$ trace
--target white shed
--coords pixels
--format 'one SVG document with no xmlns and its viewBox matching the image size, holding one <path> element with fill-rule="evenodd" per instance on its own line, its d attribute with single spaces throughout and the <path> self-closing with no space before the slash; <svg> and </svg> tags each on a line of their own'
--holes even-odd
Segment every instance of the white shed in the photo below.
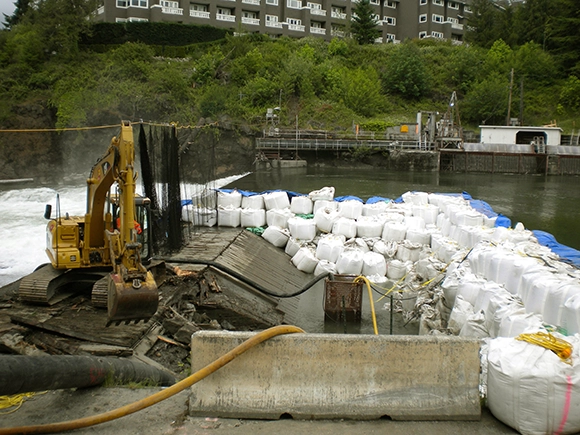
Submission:
<svg viewBox="0 0 580 435">
<path fill-rule="evenodd" d="M 561 139 L 562 129 L 558 127 L 545 127 L 523 126 L 494 126 L 480 125 L 481 135 L 481 143 L 490 144 L 526 144 L 537 143 L 543 139 L 544 145 L 560 145 Z"/>
</svg>

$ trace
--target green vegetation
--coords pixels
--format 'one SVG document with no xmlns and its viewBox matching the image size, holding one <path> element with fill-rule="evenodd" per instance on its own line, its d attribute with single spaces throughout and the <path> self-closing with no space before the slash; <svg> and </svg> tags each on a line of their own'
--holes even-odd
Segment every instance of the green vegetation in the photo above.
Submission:
<svg viewBox="0 0 580 435">
<path fill-rule="evenodd" d="M 120 118 L 196 125 L 201 118 L 214 120 L 228 118 L 232 122 L 259 130 L 265 128 L 267 108 L 277 108 L 276 127 L 284 128 L 317 129 L 348 131 L 358 124 L 367 130 L 381 132 L 388 126 L 414 121 L 418 110 L 446 111 L 452 91 L 457 92 L 462 123 L 467 127 L 506 122 L 510 84 L 512 92 L 511 116 L 523 118 L 525 124 L 544 124 L 556 119 L 560 125 L 572 129 L 580 107 L 580 51 L 580 6 L 576 0 L 534 0 L 498 8 L 489 0 L 474 0 L 466 40 L 471 44 L 455 45 L 450 42 L 430 40 L 412 40 L 397 44 L 371 44 L 375 36 L 370 16 L 362 10 L 357 16 L 366 22 L 352 22 L 353 38 L 335 39 L 329 42 L 314 38 L 273 40 L 263 35 L 234 36 L 220 32 L 195 44 L 190 43 L 197 33 L 186 25 L 188 45 L 169 46 L 170 35 L 180 32 L 178 27 L 155 23 L 155 32 L 163 34 L 165 45 L 149 45 L 142 41 L 153 23 L 105 24 L 108 32 L 86 20 L 97 4 L 83 0 L 18 0 L 15 16 L 5 18 L 8 28 L 0 32 L 0 125 L 24 127 L 17 111 L 22 105 L 37 104 L 50 109 L 57 128 L 117 123 Z M 355 7 L 365 8 L 364 0 Z"/>
</svg>

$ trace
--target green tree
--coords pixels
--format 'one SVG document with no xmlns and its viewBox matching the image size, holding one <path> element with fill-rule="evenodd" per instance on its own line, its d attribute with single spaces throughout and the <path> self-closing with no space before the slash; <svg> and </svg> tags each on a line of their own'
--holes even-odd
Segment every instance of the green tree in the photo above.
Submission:
<svg viewBox="0 0 580 435">
<path fill-rule="evenodd" d="M 496 40 L 501 37 L 501 30 L 499 27 L 501 13 L 495 2 L 491 0 L 474 0 L 471 4 L 472 14 L 470 14 L 467 23 L 465 37 L 465 41 L 471 44 L 486 48 L 490 48 Z"/>
<path fill-rule="evenodd" d="M 377 26 L 378 22 L 375 16 L 375 14 L 370 4 L 370 0 L 360 0 L 352 10 L 352 17 L 351 28 L 354 39 L 360 44 L 373 44 L 375 40 L 380 36 L 380 32 Z"/>
<path fill-rule="evenodd" d="M 559 62 L 569 74 L 573 74 L 580 77 L 580 50 L 577 49 L 580 47 L 580 2 L 577 0 L 557 0 L 555 10 L 555 14 L 549 22 L 546 30 L 545 45 L 559 61 Z"/>
<path fill-rule="evenodd" d="M 555 13 L 555 0 L 528 0 L 517 7 L 515 25 L 518 36 L 518 42 L 520 45 L 529 42 L 534 42 L 545 47 L 546 39 L 548 35 L 551 18 Z"/>
<path fill-rule="evenodd" d="M 508 92 L 508 78 L 503 75 L 496 73 L 491 73 L 472 87 L 464 99 L 462 105 L 462 112 L 463 120 L 468 122 L 498 125 L 504 125 L 507 112 Z"/>
<path fill-rule="evenodd" d="M 429 82 L 427 69 L 420 49 L 414 43 L 405 43 L 397 46 L 390 58 L 383 74 L 382 81 L 384 89 L 388 93 L 399 94 L 405 98 L 418 99 L 425 95 L 428 89 Z"/>
<path fill-rule="evenodd" d="M 15 7 L 13 14 L 9 16 L 4 13 L 4 25 L 7 29 L 11 29 L 14 26 L 20 22 L 21 18 L 25 15 L 28 10 L 30 6 L 31 0 L 17 0 L 13 3 Z"/>
</svg>

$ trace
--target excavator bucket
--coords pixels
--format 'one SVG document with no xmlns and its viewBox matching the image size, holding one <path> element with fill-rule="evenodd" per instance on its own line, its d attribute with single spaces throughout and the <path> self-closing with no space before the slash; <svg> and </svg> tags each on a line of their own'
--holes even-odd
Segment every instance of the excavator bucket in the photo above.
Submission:
<svg viewBox="0 0 580 435">
<path fill-rule="evenodd" d="M 118 325 L 122 323 L 128 324 L 132 322 L 138 323 L 140 320 L 147 321 L 156 313 L 158 306 L 158 291 L 156 283 L 151 272 L 147 272 L 142 279 L 136 278 L 125 282 L 120 274 L 112 273 L 109 276 L 108 289 L 108 303 L 107 301 L 108 313 L 107 326 L 114 324 Z"/>
</svg>

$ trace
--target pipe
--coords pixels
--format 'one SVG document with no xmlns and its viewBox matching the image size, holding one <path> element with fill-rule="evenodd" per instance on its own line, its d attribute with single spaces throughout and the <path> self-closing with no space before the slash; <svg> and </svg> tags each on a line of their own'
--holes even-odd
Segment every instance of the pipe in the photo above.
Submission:
<svg viewBox="0 0 580 435">
<path fill-rule="evenodd" d="M 70 421 L 50 424 L 0 429 L 0 435 L 54 433 L 83 428 L 110 421 L 136 412 L 160 402 L 180 392 L 198 382 L 225 365 L 241 354 L 260 343 L 278 335 L 293 333 L 303 333 L 304 331 L 298 327 L 282 325 L 273 327 L 258 333 L 205 367 L 179 382 L 148 397 L 117 409 L 93 416 Z"/>
<path fill-rule="evenodd" d="M 319 281 L 328 276 L 332 277 L 331 272 L 325 272 L 316 276 L 295 293 L 283 295 L 274 293 L 263 287 L 261 285 L 250 280 L 241 274 L 230 268 L 214 261 L 209 260 L 187 259 L 172 258 L 163 260 L 169 263 L 188 264 L 199 264 L 209 266 L 211 266 L 228 274 L 263 293 L 270 296 L 280 298 L 291 298 L 299 295 L 307 291 Z"/>
<path fill-rule="evenodd" d="M 121 358 L 67 355 L 45 356 L 3 355 L 0 359 L 0 395 L 12 395 L 20 393 L 60 389 L 89 387 L 99 385 L 107 380 L 111 380 L 116 384 L 121 384 L 129 382 L 147 382 L 153 385 L 169 386 L 175 383 L 175 378 L 168 373 L 141 362 Z"/>
<path fill-rule="evenodd" d="M 378 331 L 376 316 L 373 298 L 372 296 L 371 283 L 365 276 L 361 275 L 357 277 L 356 277 L 353 282 L 358 282 L 363 281 L 366 285 L 368 292 L 371 311 L 372 320 L 373 324 L 374 334 L 377 335 L 379 334 Z"/>
</svg>

